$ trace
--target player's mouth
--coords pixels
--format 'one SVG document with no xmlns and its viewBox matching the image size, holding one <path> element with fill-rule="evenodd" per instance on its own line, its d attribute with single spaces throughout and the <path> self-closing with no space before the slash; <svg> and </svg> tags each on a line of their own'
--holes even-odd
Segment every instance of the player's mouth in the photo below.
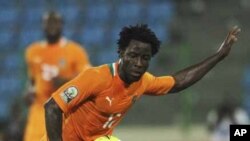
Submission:
<svg viewBox="0 0 250 141">
<path fill-rule="evenodd" d="M 142 72 L 138 71 L 132 71 L 131 74 L 133 77 L 140 77 L 142 74 Z"/>
</svg>

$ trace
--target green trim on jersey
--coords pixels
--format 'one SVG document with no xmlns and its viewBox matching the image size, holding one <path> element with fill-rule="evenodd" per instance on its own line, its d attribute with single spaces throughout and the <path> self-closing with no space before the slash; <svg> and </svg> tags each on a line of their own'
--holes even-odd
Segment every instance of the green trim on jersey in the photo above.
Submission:
<svg viewBox="0 0 250 141">
<path fill-rule="evenodd" d="M 108 64 L 110 71 L 113 77 L 114 77 L 114 72 L 113 63 L 109 63 L 111 64 Z"/>
</svg>

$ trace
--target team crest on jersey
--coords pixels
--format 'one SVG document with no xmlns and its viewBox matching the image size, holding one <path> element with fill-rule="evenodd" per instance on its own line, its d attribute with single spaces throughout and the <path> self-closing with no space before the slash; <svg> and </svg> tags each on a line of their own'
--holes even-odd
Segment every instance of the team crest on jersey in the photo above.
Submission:
<svg viewBox="0 0 250 141">
<path fill-rule="evenodd" d="M 60 94 L 61 97 L 65 103 L 68 103 L 78 95 L 78 91 L 76 87 L 72 86 L 68 88 L 67 88 L 64 92 Z"/>
<path fill-rule="evenodd" d="M 59 65 L 61 69 L 62 68 L 65 67 L 66 63 L 66 60 L 63 58 L 62 57 L 59 61 Z"/>
</svg>

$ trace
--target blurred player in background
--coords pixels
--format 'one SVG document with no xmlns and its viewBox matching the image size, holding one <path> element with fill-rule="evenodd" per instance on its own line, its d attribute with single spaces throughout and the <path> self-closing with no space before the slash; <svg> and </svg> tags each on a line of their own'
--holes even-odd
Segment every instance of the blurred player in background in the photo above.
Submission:
<svg viewBox="0 0 250 141">
<path fill-rule="evenodd" d="M 148 25 L 137 25 L 135 26 L 124 27 L 120 33 L 120 38 L 118 41 L 118 45 L 119 61 L 111 64 L 107 64 L 91 68 L 83 72 L 75 78 L 64 85 L 55 92 L 45 105 L 46 128 L 48 137 L 45 137 L 41 140 L 60 141 L 96 141 L 103 140 L 118 141 L 118 139 L 112 137 L 112 132 L 136 100 L 144 94 L 156 96 L 163 95 L 169 93 L 176 93 L 189 87 L 198 81 L 218 63 L 224 59 L 229 53 L 233 44 L 237 41 L 237 35 L 240 31 L 240 29 L 236 27 L 230 31 L 225 40 L 215 54 L 196 64 L 182 70 L 172 75 L 159 77 L 154 76 L 147 71 L 151 58 L 157 53 L 160 46 L 160 42 L 153 31 L 146 26 Z M 65 116 L 65 120 L 63 120 L 63 116 Z"/>
<path fill-rule="evenodd" d="M 40 140 L 42 136 L 45 131 L 45 127 L 44 110 L 43 106 L 45 102 L 57 88 L 63 84 L 77 75 L 81 71 L 90 66 L 87 54 L 82 46 L 76 43 L 67 39 L 62 37 L 63 20 L 60 14 L 53 11 L 46 13 L 43 17 L 43 28 L 46 39 L 45 41 L 37 42 L 32 44 L 27 48 L 26 53 L 26 60 L 28 68 L 29 80 L 30 80 L 28 92 L 25 98 L 28 105 L 30 105 L 26 128 L 25 130 L 24 141 L 36 141 Z"/>
<path fill-rule="evenodd" d="M 232 99 L 226 99 L 215 109 L 209 112 L 208 117 L 207 115 L 208 128 L 210 132 L 210 141 L 229 141 L 230 139 L 230 134 L 229 130 L 230 124 L 249 124 L 249 118 L 246 111 L 240 107 L 233 103 Z"/>
</svg>

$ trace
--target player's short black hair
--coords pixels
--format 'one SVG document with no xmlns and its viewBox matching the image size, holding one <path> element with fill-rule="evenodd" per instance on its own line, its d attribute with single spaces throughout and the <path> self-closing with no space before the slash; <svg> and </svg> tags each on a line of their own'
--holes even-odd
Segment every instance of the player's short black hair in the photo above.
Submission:
<svg viewBox="0 0 250 141">
<path fill-rule="evenodd" d="M 54 17 L 58 19 L 62 22 L 63 22 L 63 18 L 61 14 L 59 12 L 52 10 L 45 12 L 42 17 L 43 20 L 45 20 L 49 18 L 50 17 Z"/>
<path fill-rule="evenodd" d="M 121 50 L 122 51 L 126 49 L 131 40 L 136 40 L 147 43 L 151 44 L 152 50 L 152 56 L 154 56 L 158 51 L 160 47 L 161 42 L 159 40 L 153 31 L 149 28 L 147 24 L 138 24 L 134 26 L 131 26 L 133 25 L 123 27 L 122 30 L 119 35 L 120 37 L 117 42 L 118 46 L 118 52 L 119 54 Z"/>
</svg>

